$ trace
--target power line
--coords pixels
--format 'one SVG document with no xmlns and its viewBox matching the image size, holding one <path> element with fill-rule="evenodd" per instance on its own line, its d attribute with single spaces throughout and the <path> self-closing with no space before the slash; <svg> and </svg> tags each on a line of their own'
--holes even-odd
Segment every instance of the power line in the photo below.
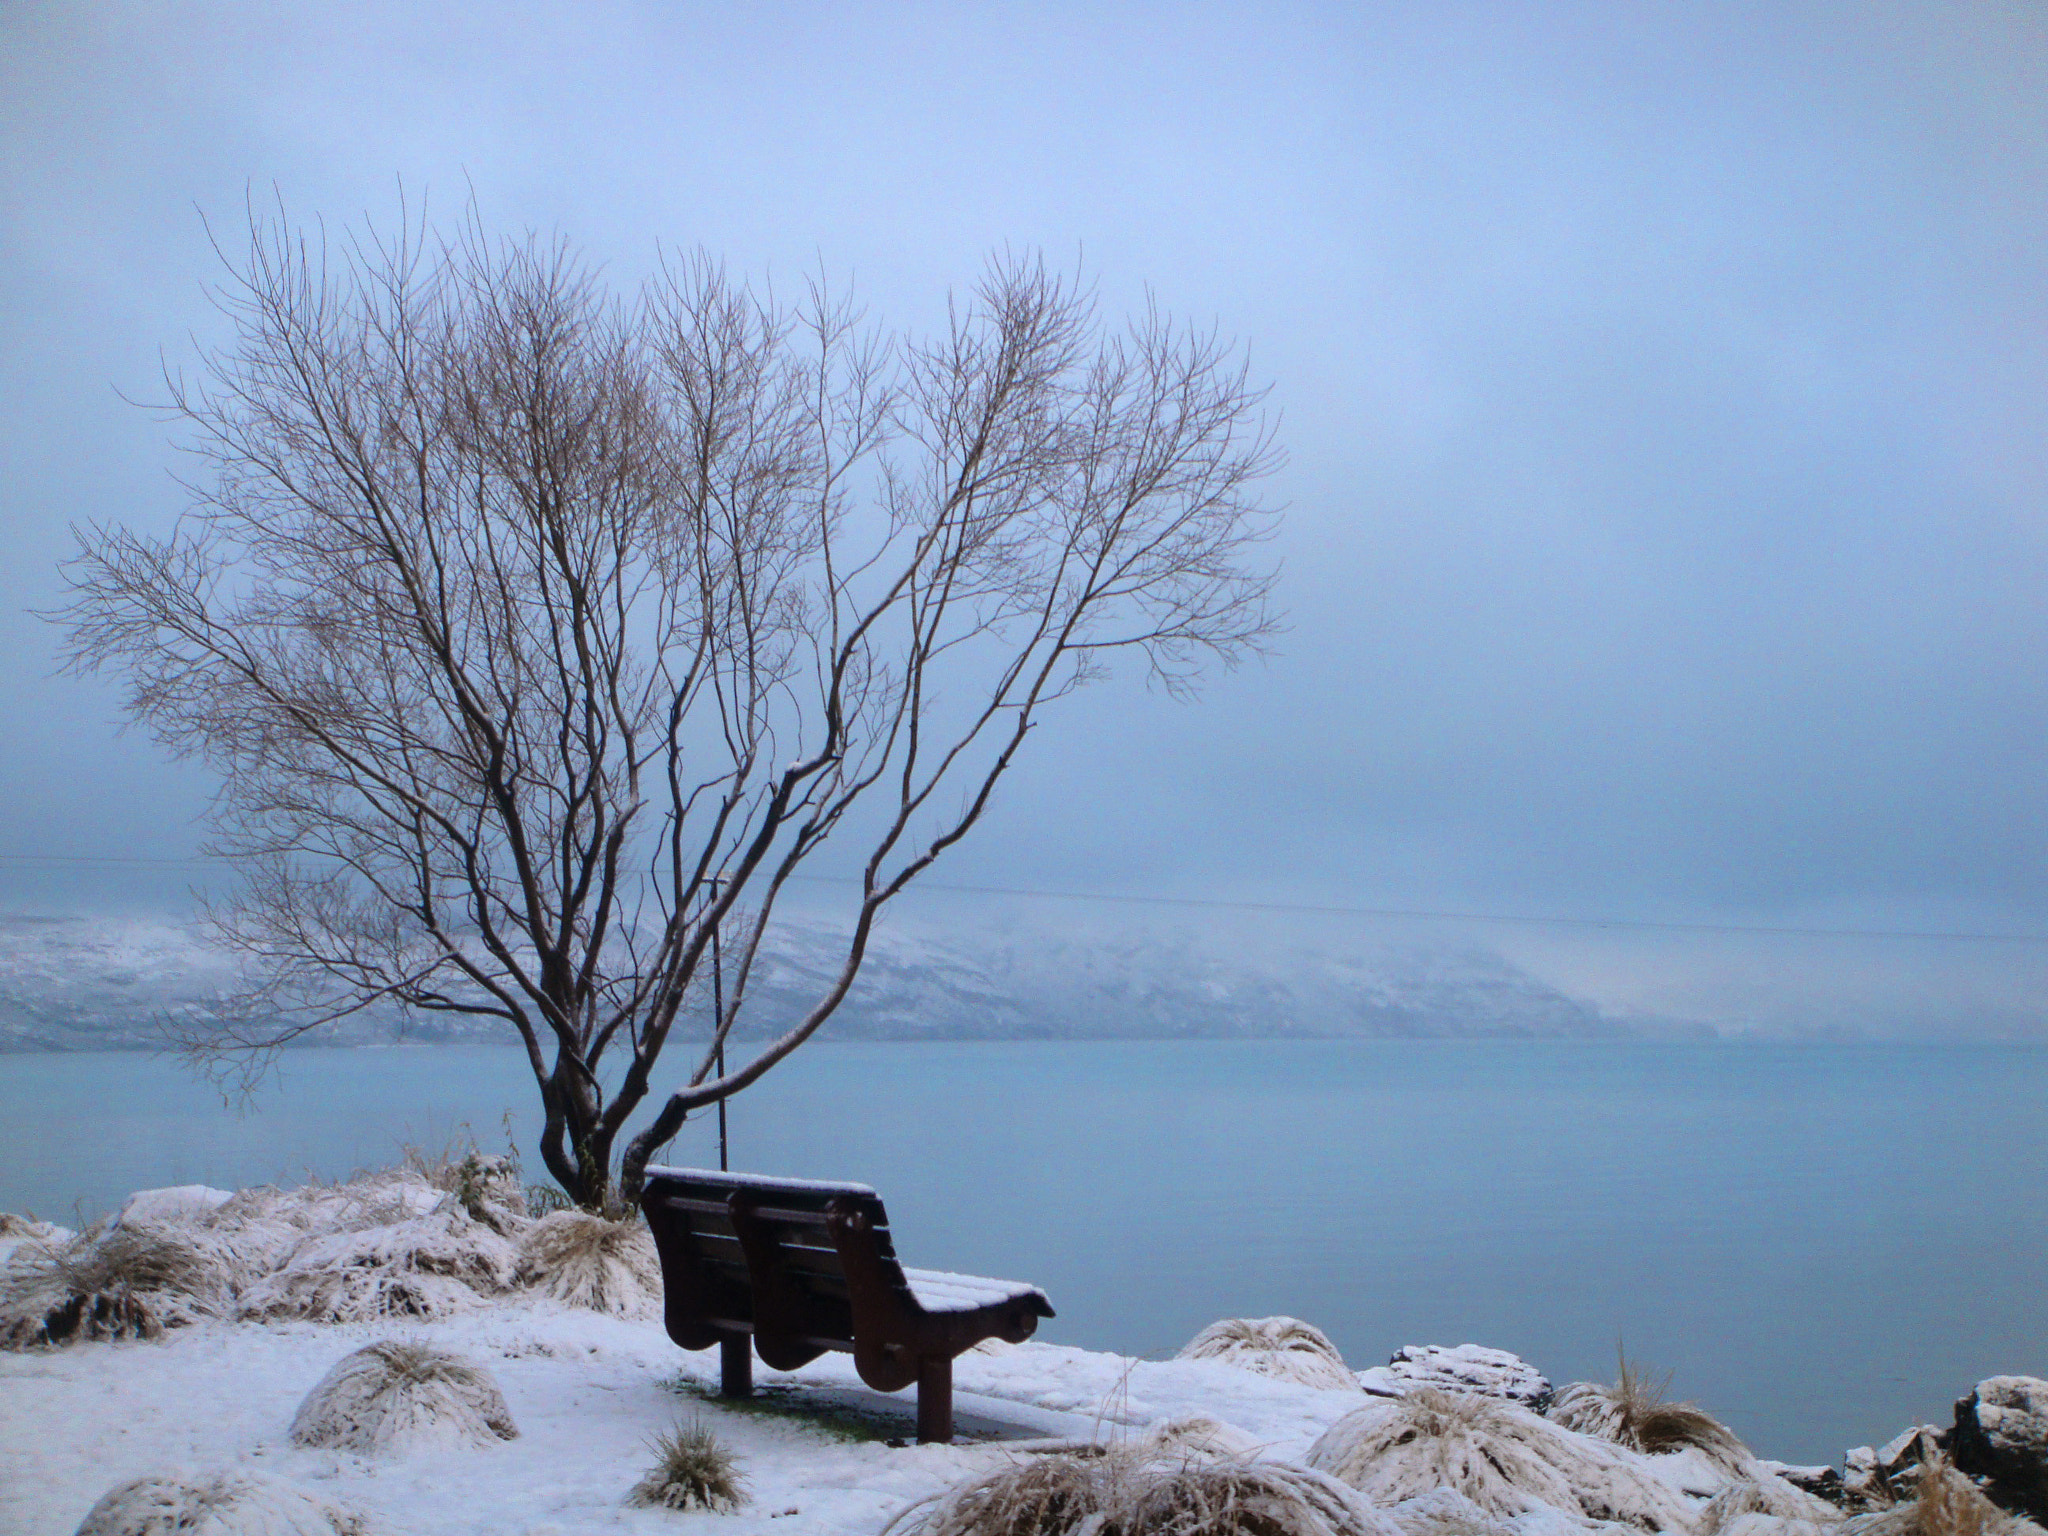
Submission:
<svg viewBox="0 0 2048 1536">
<path fill-rule="evenodd" d="M 1615 918 L 1594 918 L 1402 908 L 1291 903 L 1041 889 L 920 881 L 909 889 L 915 891 L 1146 906 L 1301 915 L 1363 917 L 1613 930 L 1733 935 L 2031 944 L 2048 944 L 2048 935 L 1948 930 L 1859 929 L 1707 923 Z M 103 865 L 166 867 L 220 862 L 199 857 L 169 858 L 0 853 L 0 864 Z M 808 883 L 855 884 L 854 877 L 799 874 L 791 878 Z"/>
<path fill-rule="evenodd" d="M 1056 891 L 920 882 L 914 890 L 1307 915 L 1354 916 L 1588 928 L 1683 932 L 1708 934 L 1927 940 L 2048 944 L 2048 935 L 1951 931 L 1856 929 L 1699 923 L 1613 918 L 1584 918 L 1437 910 L 1265 902 L 1162 896 Z M 833 877 L 811 876 L 798 878 L 825 880 Z"/>
<path fill-rule="evenodd" d="M 25 854 L 0 852 L 0 863 L 165 866 L 187 866 L 218 861 L 197 857 L 173 858 Z"/>
</svg>

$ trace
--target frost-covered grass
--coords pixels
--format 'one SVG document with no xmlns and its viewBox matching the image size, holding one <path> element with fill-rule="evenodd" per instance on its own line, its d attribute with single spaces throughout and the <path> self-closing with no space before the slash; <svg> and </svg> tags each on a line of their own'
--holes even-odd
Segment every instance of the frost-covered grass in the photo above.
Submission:
<svg viewBox="0 0 2048 1536">
<path fill-rule="evenodd" d="M 1236 1457 L 1161 1460 L 1121 1447 L 1101 1454 L 1058 1453 L 1026 1456 L 903 1512 L 887 1529 L 889 1536 L 1192 1536 L 1399 1536 L 1394 1528 L 1329 1477 L 1298 1465 Z"/>
<path fill-rule="evenodd" d="M 1249 1319 L 1225 1319 L 1203 1328 L 1180 1352 L 1180 1359 L 1214 1359 L 1271 1377 L 1329 1389 L 1356 1389 L 1357 1380 L 1330 1339 L 1319 1329 L 1299 1319 L 1283 1316 Z"/>
<path fill-rule="evenodd" d="M 1515 1517 L 1545 1507 L 1659 1531 L 1690 1531 L 1695 1513 L 1684 1497 L 1632 1454 L 1605 1440 L 1576 1433 L 1508 1401 L 1423 1387 L 1399 1398 L 1375 1399 L 1337 1421 L 1309 1450 L 1307 1462 L 1362 1492 L 1375 1505 L 1392 1505 L 1443 1487 L 1461 1494 L 1492 1516 Z"/>
<path fill-rule="evenodd" d="M 1992 1503 L 1972 1481 L 1955 1470 L 1945 1457 L 1937 1456 L 1923 1463 L 1915 1481 L 1914 1497 L 1877 1512 L 1854 1517 L 1838 1528 L 1840 1536 L 2041 1536 L 2041 1528 L 2032 1522 L 2007 1513 Z"/>
<path fill-rule="evenodd" d="M 629 1495 L 629 1503 L 644 1507 L 729 1514 L 738 1510 L 747 1501 L 746 1484 L 732 1450 L 698 1419 L 686 1424 L 679 1424 L 649 1442 L 655 1457 L 654 1465 Z"/>
<path fill-rule="evenodd" d="M 148 1192 L 92 1233 L 15 1229 L 0 1250 L 0 1292 L 37 1323 L 0 1358 L 0 1536 L 77 1530 L 90 1511 L 89 1536 L 270 1532 L 278 1536 L 567 1536 L 589 1530 L 647 1536 L 715 1521 L 719 1530 L 848 1536 L 1040 1536 L 1575 1536 L 1608 1521 L 1687 1536 L 2041 1536 L 1990 1511 L 1966 1484 L 1929 1484 L 1919 1498 L 1849 1523 L 1756 1463 L 1720 1468 L 1697 1445 L 1661 1456 L 1569 1428 L 1508 1400 L 1410 1383 L 1399 1398 L 1367 1397 L 1314 1328 L 1292 1319 L 1237 1320 L 1207 1331 L 1206 1357 L 1143 1361 L 1046 1342 L 967 1352 L 954 1363 L 960 1444 L 913 1446 L 914 1395 L 868 1392 L 845 1355 L 829 1354 L 793 1374 L 762 1370 L 758 1397 L 734 1403 L 716 1395 L 717 1354 L 679 1352 L 635 1295 L 652 1295 L 638 1227 L 571 1213 L 530 1214 L 510 1173 L 455 1160 L 294 1190 Z M 119 1315 L 51 1328 L 52 1305 L 76 1296 L 154 1298 L 156 1327 Z"/>
<path fill-rule="evenodd" d="M 1730 1472 L 1741 1473 L 1754 1459 L 1748 1448 L 1726 1427 L 1696 1404 L 1668 1400 L 1669 1375 L 1655 1378 L 1621 1356 L 1614 1385 L 1576 1381 L 1558 1392 L 1547 1416 L 1569 1429 L 1606 1439 L 1646 1454 L 1662 1454 L 1694 1448 Z"/>
<path fill-rule="evenodd" d="M 439 1321 L 530 1288 L 572 1305 L 647 1319 L 659 1313 L 659 1266 L 645 1226 L 561 1210 L 535 1220 L 510 1160 L 476 1153 L 428 1155 L 409 1148 L 406 1166 L 329 1185 L 315 1182 L 296 1189 L 150 1191 L 132 1199 L 123 1216 L 79 1236 L 13 1216 L 0 1231 L 0 1349 L 106 1338 L 149 1338 L 206 1316 L 338 1324 Z"/>
<path fill-rule="evenodd" d="M 289 1436 L 295 1445 L 311 1448 L 334 1448 L 368 1454 L 401 1453 L 427 1446 L 489 1446 L 493 1440 L 516 1439 L 518 1432 L 499 1386 L 486 1369 L 458 1354 L 417 1339 L 391 1339 L 372 1344 L 343 1357 L 314 1387 L 295 1414 Z"/>
<path fill-rule="evenodd" d="M 78 1527 L 77 1536 L 366 1536 L 363 1517 L 310 1491 L 261 1473 L 238 1471 L 144 1476 L 116 1486 L 97 1502 Z"/>
<path fill-rule="evenodd" d="M 0 1266 L 0 1348 L 17 1349 L 87 1340 L 150 1339 L 220 1308 L 227 1266 L 206 1240 L 188 1231 L 139 1225 L 102 1226 L 70 1237 L 31 1237 L 15 1245 Z"/>
<path fill-rule="evenodd" d="M 649 1231 L 641 1221 L 614 1221 L 581 1210 L 562 1210 L 543 1217 L 524 1233 L 518 1248 L 517 1282 L 566 1304 L 629 1318 L 655 1319 L 660 1315 L 661 1283 L 659 1260 Z"/>
</svg>

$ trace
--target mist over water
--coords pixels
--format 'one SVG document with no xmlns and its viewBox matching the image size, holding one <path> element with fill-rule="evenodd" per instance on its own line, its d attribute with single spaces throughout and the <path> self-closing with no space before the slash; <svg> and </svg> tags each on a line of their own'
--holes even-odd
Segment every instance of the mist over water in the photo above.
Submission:
<svg viewBox="0 0 2048 1536">
<path fill-rule="evenodd" d="M 1241 1040 L 1188 1042 L 820 1043 L 799 1054 L 731 1108 L 732 1166 L 785 1175 L 865 1179 L 884 1193 L 907 1262 L 1028 1279 L 1045 1286 L 1059 1312 L 1041 1338 L 1130 1354 L 1165 1355 L 1218 1316 L 1290 1313 L 1325 1328 L 1355 1367 L 1375 1364 L 1404 1343 L 1486 1343 L 1520 1352 L 1556 1380 L 1611 1377 L 1617 1342 L 1727 1421 L 1764 1456 L 1822 1462 L 1920 1421 L 1945 1421 L 1952 1398 L 1993 1372 L 2048 1373 L 2048 1318 L 2038 1304 L 2039 1253 L 2048 1248 L 2048 1048 L 2015 1046 Z M 395 1161 L 404 1141 L 439 1146 L 466 1125 L 487 1148 L 511 1135 L 535 1176 L 533 1090 L 514 1048 L 449 1046 L 290 1053 L 280 1081 L 243 1113 L 165 1060 L 128 1052 L 8 1056 L 0 1080 L 0 1112 L 16 1132 L 0 1177 L 0 1209 L 92 1216 L 144 1185 L 330 1178 Z M 714 1118 L 688 1124 L 665 1160 L 715 1166 Z"/>
</svg>

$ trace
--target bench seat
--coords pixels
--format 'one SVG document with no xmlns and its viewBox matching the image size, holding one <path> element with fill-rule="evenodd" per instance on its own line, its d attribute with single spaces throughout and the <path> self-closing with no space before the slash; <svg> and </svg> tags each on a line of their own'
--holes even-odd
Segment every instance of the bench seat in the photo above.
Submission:
<svg viewBox="0 0 2048 1536">
<path fill-rule="evenodd" d="M 902 1272 L 912 1294 L 927 1312 L 968 1312 L 1034 1298 L 1045 1310 L 1039 1315 L 1052 1316 L 1049 1300 L 1040 1288 L 1026 1283 L 904 1267 Z"/>
<path fill-rule="evenodd" d="M 665 1325 L 674 1343 L 692 1350 L 721 1345 L 721 1392 L 740 1397 L 750 1392 L 753 1355 L 776 1369 L 793 1370 L 828 1350 L 852 1353 L 860 1379 L 880 1392 L 918 1386 L 918 1433 L 920 1441 L 951 1439 L 951 1362 L 958 1354 L 991 1337 L 1021 1344 L 1053 1310 L 1043 1290 L 1026 1283 L 905 1267 L 896 1258 L 881 1197 L 867 1185 L 654 1166 L 648 1170 L 641 1204 L 662 1261 Z"/>
</svg>

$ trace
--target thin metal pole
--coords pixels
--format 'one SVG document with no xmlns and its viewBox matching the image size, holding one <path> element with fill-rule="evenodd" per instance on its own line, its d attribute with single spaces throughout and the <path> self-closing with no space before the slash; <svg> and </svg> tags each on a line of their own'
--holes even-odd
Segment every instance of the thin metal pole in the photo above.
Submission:
<svg viewBox="0 0 2048 1536">
<path fill-rule="evenodd" d="M 720 950 L 720 926 L 715 924 L 711 938 L 711 948 L 714 965 L 714 1030 L 722 1029 L 723 1024 L 722 977 L 722 964 Z M 719 1155 L 720 1172 L 729 1171 L 727 1128 L 727 1103 L 722 1097 L 717 1103 Z M 725 1074 L 724 1042 L 721 1034 L 716 1047 L 716 1072 L 721 1079 Z M 714 877 L 710 882 L 712 886 L 714 905 L 718 897 L 721 882 Z"/>
</svg>

